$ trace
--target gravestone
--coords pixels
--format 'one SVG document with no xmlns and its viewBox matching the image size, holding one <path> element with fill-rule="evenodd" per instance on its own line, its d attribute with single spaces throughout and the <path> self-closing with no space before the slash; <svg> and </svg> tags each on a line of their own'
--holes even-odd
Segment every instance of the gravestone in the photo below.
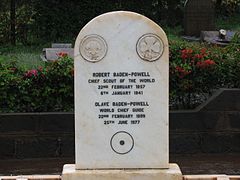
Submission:
<svg viewBox="0 0 240 180">
<path fill-rule="evenodd" d="M 75 43 L 74 54 L 75 82 L 75 127 L 76 165 L 65 165 L 63 172 L 63 179 L 82 179 L 86 180 L 113 179 L 117 178 L 124 179 L 146 179 L 155 180 L 160 178 L 165 179 L 181 179 L 181 173 L 179 167 L 174 164 L 169 164 L 168 111 L 169 52 L 168 41 L 164 32 L 156 23 L 141 15 L 130 12 L 119 11 L 105 14 L 97 17 L 88 23 L 80 32 Z M 126 172 L 120 169 L 136 169 Z"/>
<path fill-rule="evenodd" d="M 225 31 L 226 35 L 225 36 L 221 35 L 222 34 L 218 31 L 201 31 L 200 37 L 201 39 L 201 41 L 209 43 L 214 44 L 221 46 L 226 46 L 230 43 L 234 36 L 235 36 L 236 32 L 232 31 Z"/>
<path fill-rule="evenodd" d="M 73 48 L 45 48 L 44 51 L 46 60 L 49 61 L 53 61 L 58 60 L 60 52 L 61 53 L 66 53 L 68 56 L 73 58 L 74 56 L 73 57 L 74 52 Z"/>
<path fill-rule="evenodd" d="M 41 55 L 40 56 L 43 61 L 54 61 L 59 59 L 59 54 L 62 53 L 66 53 L 69 57 L 74 58 L 74 49 L 72 48 L 72 44 L 70 43 L 52 43 L 51 48 L 44 48 Z"/>
<path fill-rule="evenodd" d="M 72 44 L 70 43 L 52 43 L 51 47 L 54 48 L 72 48 Z"/>
<path fill-rule="evenodd" d="M 184 15 L 184 29 L 185 35 L 190 36 L 195 36 L 199 37 L 201 31 L 210 31 L 215 30 L 215 9 L 214 4 L 212 0 L 188 0 L 185 2 Z"/>
</svg>

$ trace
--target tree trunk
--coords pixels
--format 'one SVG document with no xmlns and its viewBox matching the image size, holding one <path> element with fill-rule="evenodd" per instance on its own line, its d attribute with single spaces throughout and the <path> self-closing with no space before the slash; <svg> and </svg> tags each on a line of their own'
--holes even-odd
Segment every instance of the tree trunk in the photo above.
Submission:
<svg viewBox="0 0 240 180">
<path fill-rule="evenodd" d="M 217 0 L 216 3 L 216 8 L 220 8 L 222 3 L 222 0 Z"/>
<path fill-rule="evenodd" d="M 16 23 L 16 0 L 11 0 L 10 7 L 10 15 L 11 27 L 10 40 L 12 45 L 16 45 L 16 31 L 15 27 Z"/>
</svg>

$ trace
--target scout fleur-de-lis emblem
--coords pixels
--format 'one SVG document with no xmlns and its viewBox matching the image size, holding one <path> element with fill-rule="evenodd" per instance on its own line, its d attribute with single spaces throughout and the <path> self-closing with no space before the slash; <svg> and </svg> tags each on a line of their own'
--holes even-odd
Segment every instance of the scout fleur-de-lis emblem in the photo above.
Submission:
<svg viewBox="0 0 240 180">
<path fill-rule="evenodd" d="M 105 56 L 107 52 L 107 45 L 105 41 L 101 36 L 97 35 L 90 35 L 85 37 L 84 37 L 82 41 L 81 42 L 80 48 L 80 52 L 83 58 L 88 61 L 91 62 L 97 62 L 103 59 Z"/>
</svg>

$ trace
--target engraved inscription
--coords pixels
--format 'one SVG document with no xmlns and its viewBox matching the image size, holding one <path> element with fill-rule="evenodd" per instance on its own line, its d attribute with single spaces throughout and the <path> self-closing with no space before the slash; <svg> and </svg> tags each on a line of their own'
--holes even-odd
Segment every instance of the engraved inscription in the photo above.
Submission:
<svg viewBox="0 0 240 180">
<path fill-rule="evenodd" d="M 95 118 L 98 122 L 103 124 L 107 126 L 139 126 L 145 121 L 147 117 L 146 113 L 150 110 L 151 106 L 151 102 L 146 99 L 142 100 L 151 86 L 156 83 L 155 77 L 151 75 L 150 71 L 139 71 L 127 72 L 117 71 L 111 72 L 107 71 L 103 72 L 93 72 L 90 77 L 86 80 L 95 90 L 96 93 L 100 95 L 103 99 L 96 100 L 92 105 L 96 110 L 97 113 Z M 129 97 L 132 96 L 136 96 L 136 101 L 129 100 L 125 97 Z M 116 97 L 117 100 L 111 100 L 111 97 Z"/>
<path fill-rule="evenodd" d="M 93 62 L 97 62 L 103 59 L 105 56 L 107 52 L 107 45 L 105 41 L 101 36 L 97 35 L 89 35 L 85 37 L 84 37 L 82 41 L 81 40 L 80 49 L 80 53 L 83 58 L 88 61 Z"/>
<path fill-rule="evenodd" d="M 138 40 L 137 45 L 137 52 L 141 59 L 148 61 L 155 61 L 159 59 L 162 56 L 163 52 L 164 49 L 162 40 L 156 35 L 154 34 L 145 34 Z"/>
</svg>

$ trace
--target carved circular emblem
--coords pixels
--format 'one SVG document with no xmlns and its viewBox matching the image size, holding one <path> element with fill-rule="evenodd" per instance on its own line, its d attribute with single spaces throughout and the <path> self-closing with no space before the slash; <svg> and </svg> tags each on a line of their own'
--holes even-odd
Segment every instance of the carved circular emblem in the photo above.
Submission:
<svg viewBox="0 0 240 180">
<path fill-rule="evenodd" d="M 124 131 L 122 131 L 115 133 L 112 137 L 110 143 L 112 149 L 115 153 L 123 155 L 128 153 L 133 149 L 134 143 L 133 137 L 128 133 Z"/>
<path fill-rule="evenodd" d="M 80 47 L 80 53 L 83 58 L 88 61 L 93 62 L 97 62 L 103 59 L 105 56 L 107 52 L 107 45 L 105 41 L 101 36 L 97 35 L 89 35 L 85 37 L 84 37 L 81 42 Z"/>
<path fill-rule="evenodd" d="M 157 60 L 162 56 L 164 49 L 163 43 L 161 39 L 161 38 L 154 34 L 145 34 L 138 40 L 136 50 L 137 48 L 137 52 L 141 59 L 152 62 Z"/>
</svg>

